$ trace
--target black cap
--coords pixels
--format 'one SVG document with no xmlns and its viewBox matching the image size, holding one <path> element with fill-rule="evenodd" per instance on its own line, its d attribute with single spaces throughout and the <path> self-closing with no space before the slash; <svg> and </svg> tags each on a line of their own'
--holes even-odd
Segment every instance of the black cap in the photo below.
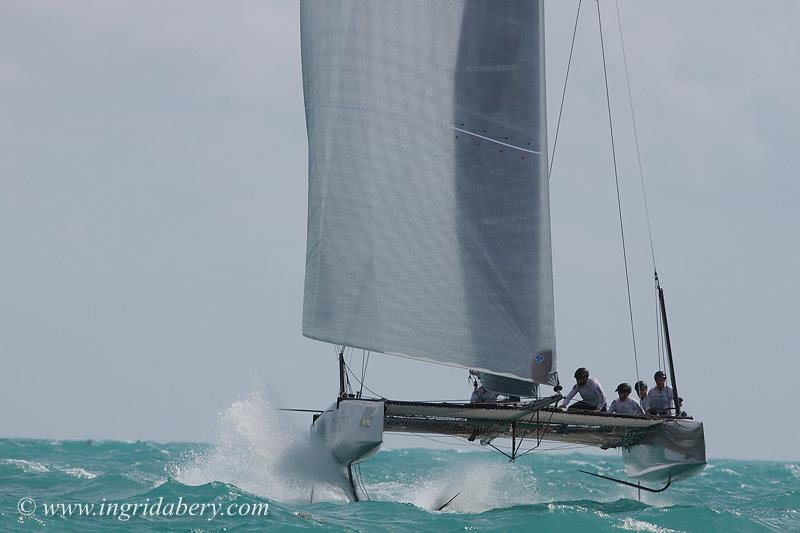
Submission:
<svg viewBox="0 0 800 533">
<path fill-rule="evenodd" d="M 615 392 L 623 392 L 630 393 L 632 389 L 631 388 L 630 384 L 626 383 L 620 383 L 616 389 L 615 388 Z"/>
<path fill-rule="evenodd" d="M 646 382 L 640 380 L 635 383 L 634 388 L 638 391 L 643 390 L 647 390 L 648 388 Z"/>
<path fill-rule="evenodd" d="M 654 373 L 654 379 L 662 378 L 666 379 L 666 373 L 660 370 Z"/>
<path fill-rule="evenodd" d="M 589 378 L 589 372 L 586 368 L 582 367 L 580 367 L 575 371 L 574 376 L 577 379 Z"/>
</svg>

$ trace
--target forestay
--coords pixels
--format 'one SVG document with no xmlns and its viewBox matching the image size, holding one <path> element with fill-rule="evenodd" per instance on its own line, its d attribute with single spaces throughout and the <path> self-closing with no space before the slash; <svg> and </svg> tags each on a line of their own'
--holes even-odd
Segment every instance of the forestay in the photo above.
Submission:
<svg viewBox="0 0 800 533">
<path fill-rule="evenodd" d="M 362 2 L 325 0 L 301 2 L 302 63 L 309 150 L 308 240 L 302 334 L 323 341 L 486 371 L 498 375 L 554 384 L 556 376 L 545 108 L 543 2 L 523 1 Z"/>
</svg>

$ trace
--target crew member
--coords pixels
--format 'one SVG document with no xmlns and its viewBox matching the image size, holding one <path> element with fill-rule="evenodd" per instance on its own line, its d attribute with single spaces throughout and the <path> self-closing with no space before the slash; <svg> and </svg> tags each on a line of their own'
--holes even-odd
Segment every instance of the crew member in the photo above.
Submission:
<svg viewBox="0 0 800 533">
<path fill-rule="evenodd" d="M 618 399 L 613 400 L 608 410 L 609 413 L 625 414 L 630 415 L 640 415 L 644 414 L 642 407 L 633 399 L 629 397 L 632 390 L 631 386 L 627 383 L 621 383 L 615 390 L 619 395 Z"/>
<path fill-rule="evenodd" d="M 648 391 L 648 387 L 645 381 L 637 381 L 634 388 L 639 398 L 639 402 L 641 407 L 646 414 L 649 409 Z"/>
<path fill-rule="evenodd" d="M 605 411 L 607 408 L 607 401 L 601 385 L 594 377 L 590 377 L 589 371 L 585 368 L 581 366 L 574 374 L 576 383 L 571 390 L 563 400 L 562 407 L 567 406 L 572 399 L 576 394 L 580 394 L 582 400 L 570 406 L 568 410 L 578 410 Z"/>
<path fill-rule="evenodd" d="M 671 415 L 674 407 L 674 394 L 672 388 L 666 385 L 666 374 L 659 370 L 654 375 L 656 386 L 648 392 L 647 398 L 648 402 L 648 413 L 656 415 Z"/>
</svg>

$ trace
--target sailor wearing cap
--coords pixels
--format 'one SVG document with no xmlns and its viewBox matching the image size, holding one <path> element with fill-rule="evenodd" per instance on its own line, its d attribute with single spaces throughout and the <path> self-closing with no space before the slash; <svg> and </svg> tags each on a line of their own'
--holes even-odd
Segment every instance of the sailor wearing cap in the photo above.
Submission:
<svg viewBox="0 0 800 533">
<path fill-rule="evenodd" d="M 576 394 L 581 394 L 582 401 L 577 402 L 569 407 L 569 410 L 580 410 L 605 411 L 607 407 L 607 402 L 601 384 L 594 377 L 590 377 L 589 371 L 586 368 L 582 367 L 577 369 L 574 375 L 576 383 L 564 399 L 561 407 L 566 407 Z"/>
<path fill-rule="evenodd" d="M 622 383 L 614 390 L 619 393 L 619 398 L 612 401 L 608 411 L 610 413 L 633 415 L 639 415 L 644 414 L 642 407 L 634 400 L 629 397 L 632 390 L 631 386 L 627 383 Z"/>
<path fill-rule="evenodd" d="M 647 412 L 650 414 L 663 415 L 673 414 L 674 400 L 674 394 L 672 388 L 666 385 L 666 374 L 659 370 L 654 375 L 656 386 L 648 392 L 647 398 L 648 404 L 648 408 Z"/>
<path fill-rule="evenodd" d="M 645 381 L 639 381 L 635 382 L 634 389 L 638 396 L 640 405 L 644 412 L 648 412 L 649 408 L 649 402 L 647 397 L 648 393 L 648 387 Z"/>
</svg>

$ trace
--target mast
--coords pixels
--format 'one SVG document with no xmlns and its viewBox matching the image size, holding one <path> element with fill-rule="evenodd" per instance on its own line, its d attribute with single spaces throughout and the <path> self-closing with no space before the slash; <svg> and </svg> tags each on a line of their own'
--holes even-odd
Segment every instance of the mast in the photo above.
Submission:
<svg viewBox="0 0 800 533">
<path fill-rule="evenodd" d="M 345 371 L 346 373 L 343 351 L 344 353 L 344 346 L 338 355 L 339 373 L 339 382 L 340 386 L 339 391 L 339 396 L 340 398 L 345 396 Z"/>
<path fill-rule="evenodd" d="M 681 411 L 681 402 L 678 395 L 672 350 L 667 318 L 664 292 L 660 285 L 660 283 L 656 272 L 654 273 L 657 286 L 659 300 L 662 320 L 664 330 L 666 347 L 670 372 L 671 384 L 672 386 L 676 411 L 675 415 L 678 416 Z"/>
</svg>

